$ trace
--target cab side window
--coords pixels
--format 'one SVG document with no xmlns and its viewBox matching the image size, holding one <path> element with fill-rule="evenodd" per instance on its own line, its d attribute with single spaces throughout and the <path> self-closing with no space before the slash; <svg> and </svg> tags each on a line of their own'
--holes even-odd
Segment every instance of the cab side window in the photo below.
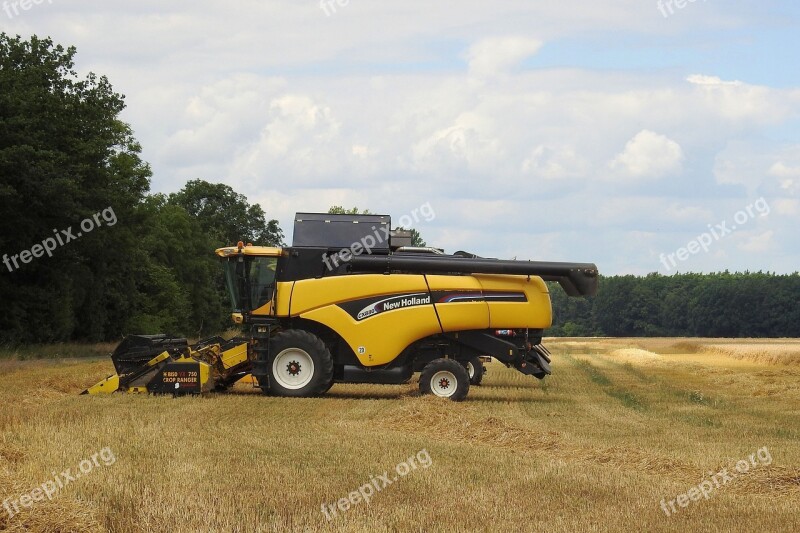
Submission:
<svg viewBox="0 0 800 533">
<path fill-rule="evenodd" d="M 273 298 L 277 264 L 277 258 L 273 257 L 256 257 L 251 261 L 249 276 L 251 287 L 251 301 L 254 310 L 268 303 Z"/>
</svg>

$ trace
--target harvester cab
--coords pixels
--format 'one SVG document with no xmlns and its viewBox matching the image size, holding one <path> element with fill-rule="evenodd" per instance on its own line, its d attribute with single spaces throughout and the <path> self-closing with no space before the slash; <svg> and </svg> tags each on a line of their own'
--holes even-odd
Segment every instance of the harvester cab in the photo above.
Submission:
<svg viewBox="0 0 800 533">
<path fill-rule="evenodd" d="M 246 245 L 240 241 L 236 248 L 225 248 L 217 253 L 223 258 L 226 284 L 233 307 L 233 313 L 232 318 L 235 323 L 240 324 L 244 323 L 243 314 L 256 310 L 260 313 L 268 314 L 272 312 L 271 304 L 275 296 L 275 284 L 278 261 L 283 252 L 281 248 L 275 248 Z"/>
<path fill-rule="evenodd" d="M 164 391 L 164 365 L 199 365 L 197 384 L 190 391 L 224 388 L 248 372 L 263 393 L 284 396 L 311 396 L 323 394 L 335 383 L 405 383 L 420 371 L 420 391 L 455 400 L 464 399 L 471 385 L 479 384 L 488 357 L 541 380 L 551 372 L 551 355 L 541 343 L 543 331 L 551 325 L 552 314 L 547 281 L 557 281 L 569 296 L 592 296 L 597 292 L 598 274 L 595 264 L 486 259 L 463 251 L 449 256 L 436 248 L 411 248 L 410 233 L 391 230 L 391 218 L 383 215 L 296 214 L 292 247 L 276 248 L 240 244 L 216 250 L 224 265 L 226 283 L 233 307 L 233 320 L 249 331 L 245 337 L 231 341 L 205 341 L 190 347 L 185 339 L 169 339 L 165 336 L 128 338 L 117 348 L 115 361 L 130 361 L 130 366 L 117 367 L 118 374 L 105 389 Z M 168 377 L 177 371 L 170 366 Z"/>
</svg>

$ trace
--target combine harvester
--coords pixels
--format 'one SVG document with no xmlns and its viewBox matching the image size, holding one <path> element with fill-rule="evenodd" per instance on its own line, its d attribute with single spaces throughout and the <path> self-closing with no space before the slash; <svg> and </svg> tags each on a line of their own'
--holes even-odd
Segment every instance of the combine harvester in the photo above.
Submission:
<svg viewBox="0 0 800 533">
<path fill-rule="evenodd" d="M 298 213 L 291 248 L 272 248 L 240 244 L 215 251 L 225 265 L 226 282 L 234 306 L 233 321 L 249 328 L 249 336 L 228 341 L 215 337 L 191 346 L 186 339 L 165 336 L 128 336 L 111 355 L 117 373 L 84 392 L 92 394 L 120 391 L 183 394 L 225 389 L 249 373 L 264 394 L 301 397 L 321 395 L 335 383 L 401 384 L 410 380 L 414 372 L 421 372 L 419 390 L 456 401 L 466 398 L 470 384 L 479 382 L 484 369 L 481 358 L 491 357 L 526 374 L 541 379 L 551 373 L 549 352 L 541 343 L 543 330 L 551 326 L 552 312 L 546 281 L 557 281 L 569 296 L 593 296 L 598 288 L 598 268 L 593 264 L 486 259 L 462 251 L 449 256 L 434 248 L 412 248 L 409 232 L 391 231 L 390 216 L 314 214 Z"/>
</svg>

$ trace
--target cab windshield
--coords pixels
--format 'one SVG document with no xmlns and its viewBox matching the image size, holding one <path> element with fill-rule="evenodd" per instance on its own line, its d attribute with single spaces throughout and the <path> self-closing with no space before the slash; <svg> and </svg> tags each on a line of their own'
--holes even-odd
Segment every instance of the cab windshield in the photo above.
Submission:
<svg viewBox="0 0 800 533">
<path fill-rule="evenodd" d="M 226 283 L 232 302 L 234 312 L 248 312 L 266 305 L 273 298 L 277 261 L 277 257 L 251 256 L 240 255 L 228 258 L 225 269 Z"/>
</svg>

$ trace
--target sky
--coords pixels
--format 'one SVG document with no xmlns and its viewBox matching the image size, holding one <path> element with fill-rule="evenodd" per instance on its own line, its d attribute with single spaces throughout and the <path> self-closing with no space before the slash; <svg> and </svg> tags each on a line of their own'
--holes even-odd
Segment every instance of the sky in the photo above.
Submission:
<svg viewBox="0 0 800 533">
<path fill-rule="evenodd" d="M 332 205 L 353 206 L 412 222 L 429 245 L 491 257 L 596 263 L 603 275 L 760 270 L 784 273 L 797 271 L 800 259 L 800 74 L 796 57 L 800 47 L 800 2 L 768 0 L 617 0 L 503 1 L 253 0 L 211 1 L 0 0 L 0 30 L 9 34 L 49 36 L 59 44 L 77 46 L 76 70 L 106 75 L 128 105 L 121 118 L 131 125 L 153 172 L 153 192 L 177 192 L 190 178 L 227 183 L 281 222 L 290 243 L 294 212 L 326 211 Z"/>
</svg>

